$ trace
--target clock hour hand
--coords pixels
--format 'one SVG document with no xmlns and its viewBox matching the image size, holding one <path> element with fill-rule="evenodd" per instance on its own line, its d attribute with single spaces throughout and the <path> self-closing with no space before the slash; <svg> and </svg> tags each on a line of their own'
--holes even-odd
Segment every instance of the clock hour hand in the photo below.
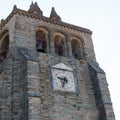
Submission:
<svg viewBox="0 0 120 120">
<path fill-rule="evenodd" d="M 62 78 L 64 79 L 64 82 L 68 83 L 68 81 L 66 77 Z"/>
<path fill-rule="evenodd" d="M 68 81 L 66 77 L 57 77 L 61 80 L 62 88 L 64 87 L 67 82 L 68 84 Z"/>
</svg>

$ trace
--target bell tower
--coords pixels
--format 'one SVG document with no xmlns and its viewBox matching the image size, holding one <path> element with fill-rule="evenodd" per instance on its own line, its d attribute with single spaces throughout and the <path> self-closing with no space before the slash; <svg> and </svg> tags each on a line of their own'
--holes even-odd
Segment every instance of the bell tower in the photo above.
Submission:
<svg viewBox="0 0 120 120">
<path fill-rule="evenodd" d="M 61 18 L 57 13 L 53 7 L 49 17 L 44 16 L 42 11 L 36 2 L 31 4 L 29 9 L 27 11 L 20 9 L 15 5 L 11 13 L 5 20 L 1 20 L 0 27 L 0 120 L 115 120 L 115 119 L 107 83 L 105 73 L 99 66 L 96 60 L 93 46 L 92 37 L 92 31 L 88 29 L 73 25 L 63 22 Z"/>
</svg>

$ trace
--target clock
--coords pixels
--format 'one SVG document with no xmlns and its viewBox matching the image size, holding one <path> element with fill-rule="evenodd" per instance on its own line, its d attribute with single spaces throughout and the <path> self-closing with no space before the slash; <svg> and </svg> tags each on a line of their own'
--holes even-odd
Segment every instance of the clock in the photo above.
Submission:
<svg viewBox="0 0 120 120">
<path fill-rule="evenodd" d="M 68 67 L 62 63 L 56 65 L 51 67 L 52 81 L 52 86 L 53 90 L 57 90 L 69 92 L 76 92 L 76 83 L 73 69 L 72 69 Z"/>
</svg>

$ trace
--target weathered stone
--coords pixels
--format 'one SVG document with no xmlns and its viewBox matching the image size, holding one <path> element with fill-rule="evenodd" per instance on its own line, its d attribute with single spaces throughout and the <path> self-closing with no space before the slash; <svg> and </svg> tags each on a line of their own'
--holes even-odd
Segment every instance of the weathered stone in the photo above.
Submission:
<svg viewBox="0 0 120 120">
<path fill-rule="evenodd" d="M 53 19 L 48 18 L 38 14 L 34 12 L 20 10 L 15 7 L 13 11 L 6 20 L 0 24 L 0 45 L 5 49 L 3 45 L 6 35 L 9 35 L 9 51 L 6 56 L 0 55 L 5 58 L 0 60 L 0 120 L 115 120 L 112 104 L 104 71 L 100 68 L 96 60 L 94 52 L 92 40 L 91 36 L 92 32 L 87 29 L 79 27 Z M 63 88 L 55 90 L 53 86 L 53 82 L 52 67 L 60 63 L 66 66 L 72 70 L 74 77 L 75 91 L 63 90 Z M 42 47 L 42 51 L 38 52 L 36 49 L 37 37 L 40 37 L 44 43 Z M 63 39 L 58 40 L 56 45 L 54 38 L 58 36 Z M 37 12 L 39 9 L 36 3 L 32 5 L 33 7 L 37 6 Z M 63 51 L 59 51 L 58 45 Z M 47 45 L 47 48 L 45 48 L 45 40 Z M 37 32 L 41 33 L 37 36 Z M 3 30 L 8 29 L 7 32 Z M 62 52 L 65 54 L 60 54 Z M 70 80 L 68 80 L 69 85 Z"/>
</svg>

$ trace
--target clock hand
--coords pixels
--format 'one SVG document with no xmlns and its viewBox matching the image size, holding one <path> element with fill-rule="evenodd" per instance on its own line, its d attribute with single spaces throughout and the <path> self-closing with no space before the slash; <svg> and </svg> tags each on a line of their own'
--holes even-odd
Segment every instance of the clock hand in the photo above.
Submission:
<svg viewBox="0 0 120 120">
<path fill-rule="evenodd" d="M 68 82 L 67 78 L 65 77 L 58 77 L 59 79 L 64 81 L 67 82 Z"/>
<path fill-rule="evenodd" d="M 65 82 L 64 84 L 64 79 L 61 77 L 57 77 L 61 80 L 62 87 L 63 89 Z"/>
<path fill-rule="evenodd" d="M 64 82 L 68 83 L 68 79 L 65 77 L 63 78 Z"/>
<path fill-rule="evenodd" d="M 68 81 L 66 77 L 57 77 L 61 80 L 62 88 L 64 87 L 67 82 L 68 84 Z"/>
<path fill-rule="evenodd" d="M 62 77 L 56 77 L 59 78 L 60 80 L 64 80 L 63 79 Z"/>
</svg>

